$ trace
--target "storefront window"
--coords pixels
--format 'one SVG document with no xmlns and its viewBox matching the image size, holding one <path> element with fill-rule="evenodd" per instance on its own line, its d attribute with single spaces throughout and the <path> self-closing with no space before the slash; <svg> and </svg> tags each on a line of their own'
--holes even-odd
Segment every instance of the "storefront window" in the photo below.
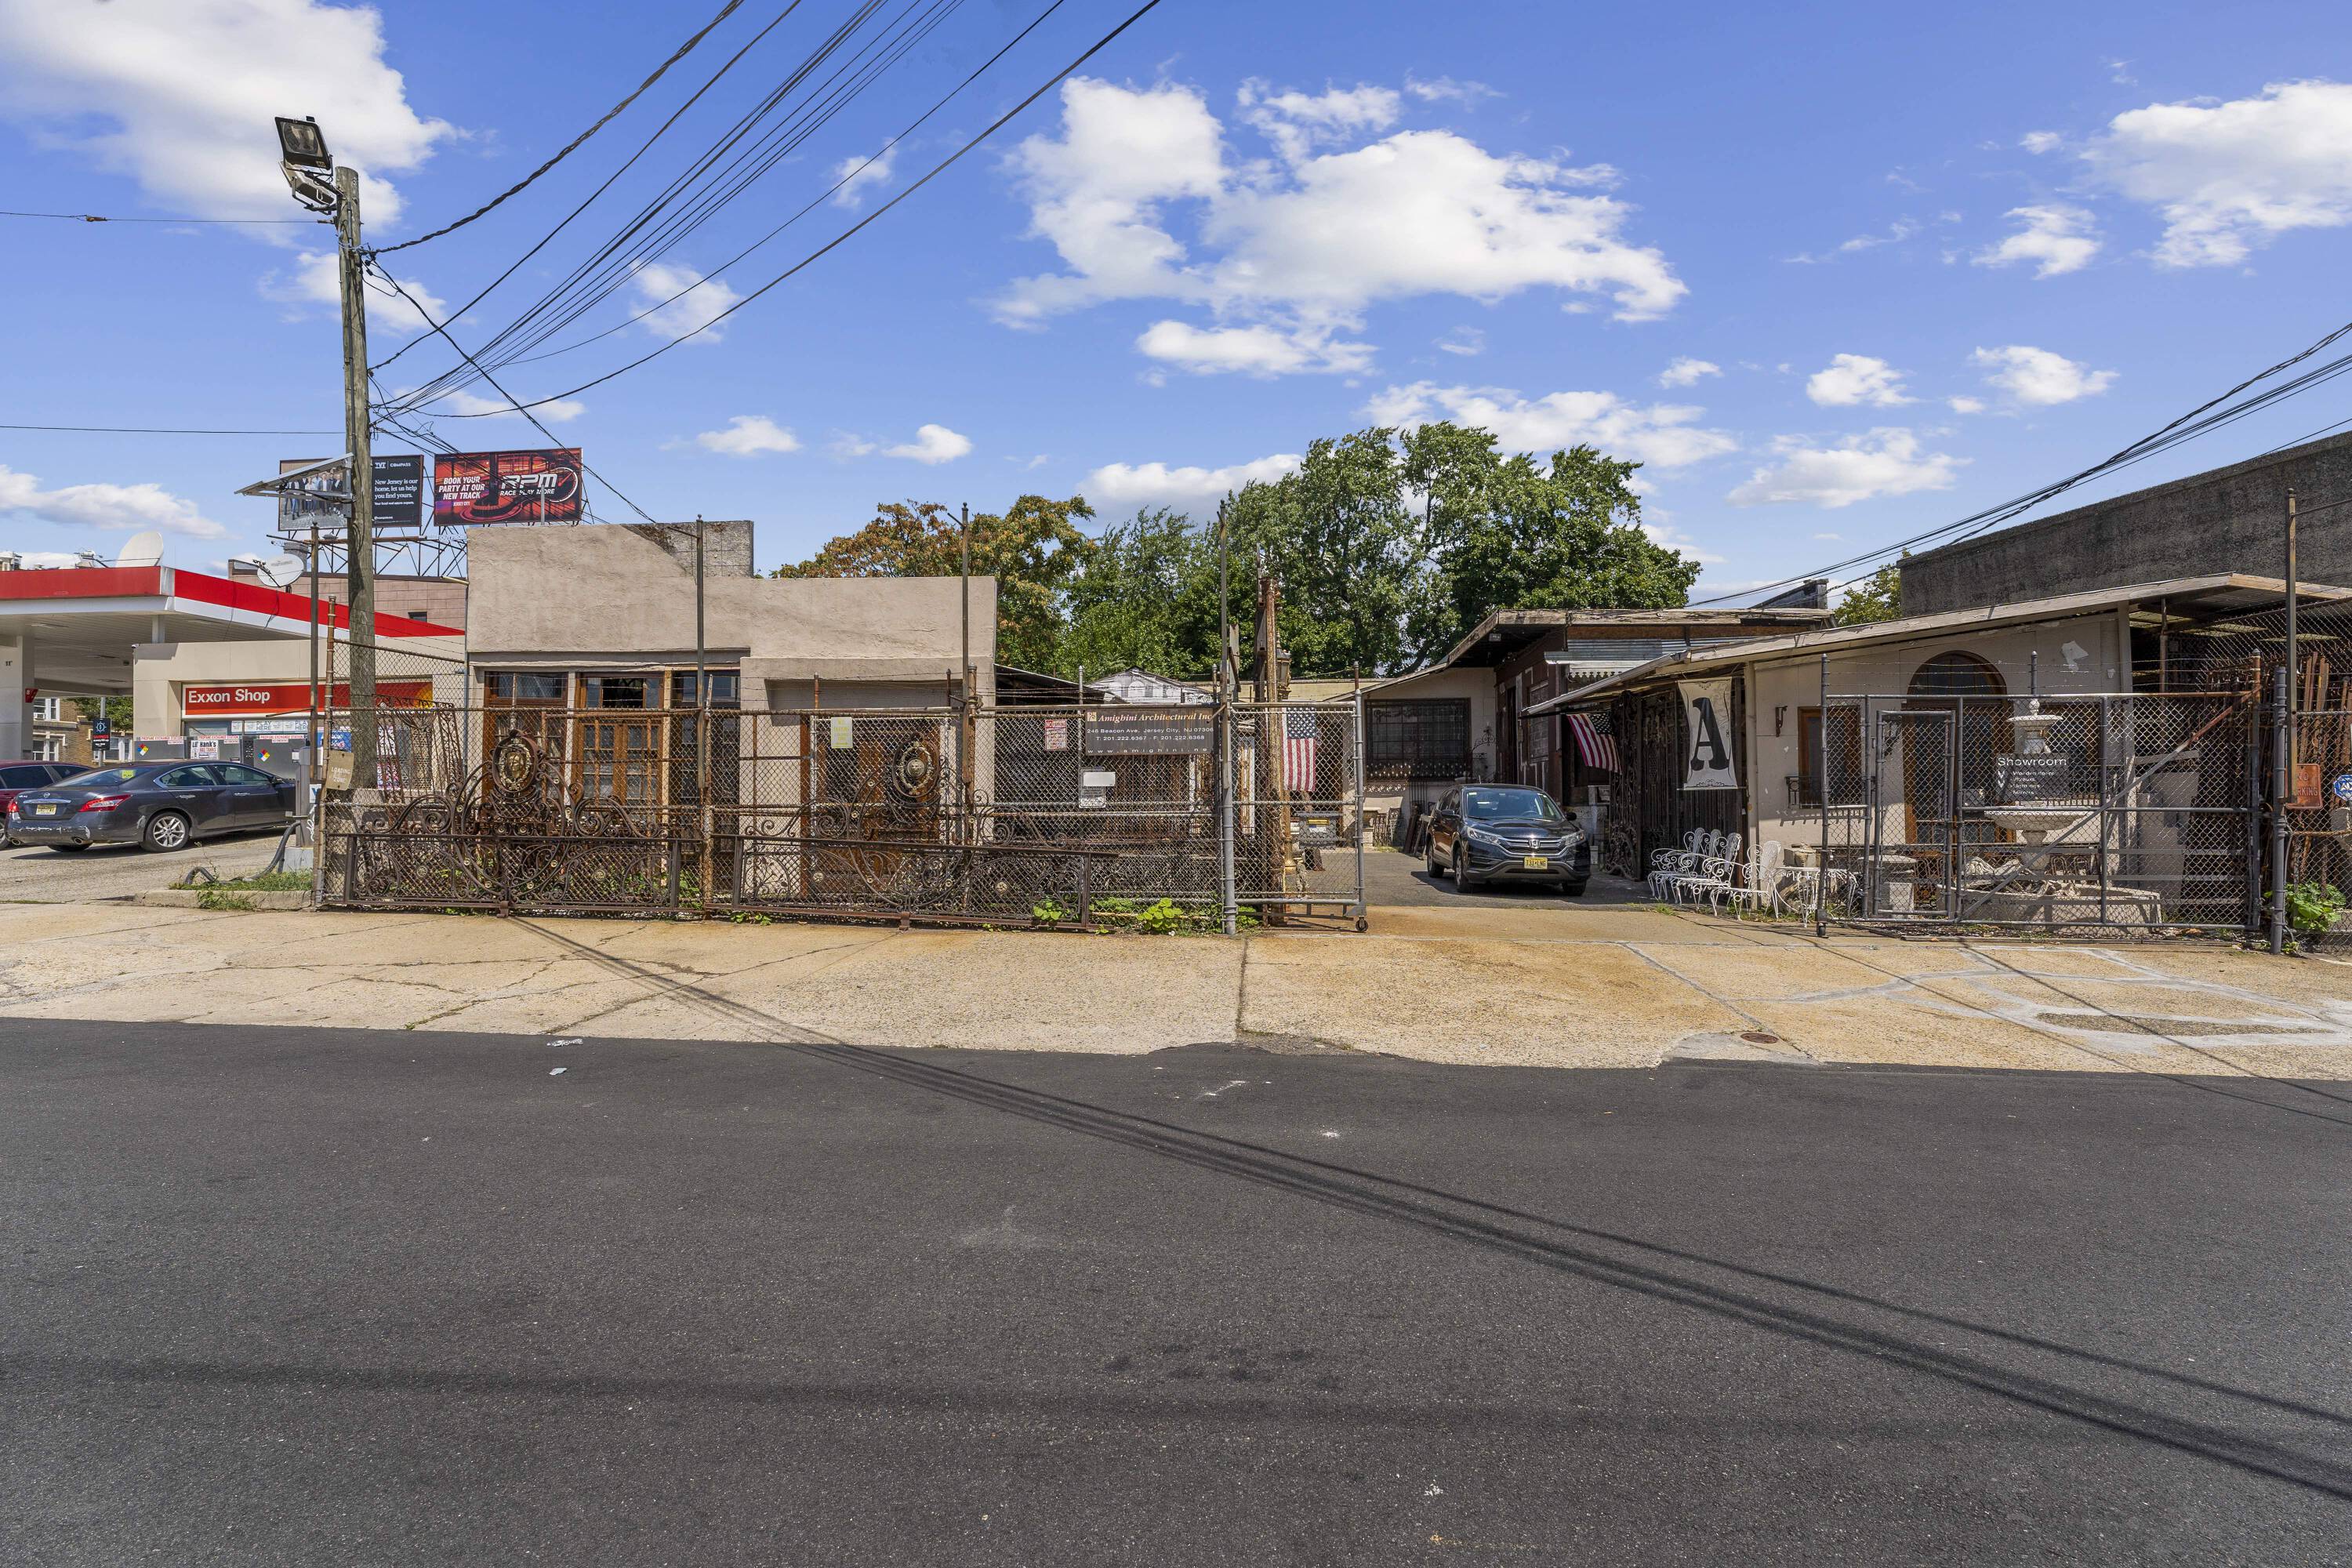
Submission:
<svg viewBox="0 0 2352 1568">
<path fill-rule="evenodd" d="M 709 674 L 711 687 L 710 706 L 715 709 L 734 709 L 740 706 L 740 687 L 738 672 L 730 670 L 711 670 Z M 698 706 L 697 692 L 697 675 L 692 671 L 678 671 L 672 675 L 670 705 L 674 708 L 694 708 Z"/>
<path fill-rule="evenodd" d="M 564 675 L 513 672 L 494 672 L 484 675 L 485 695 L 490 705 L 534 705 L 561 706 L 565 699 L 567 679 Z"/>
<path fill-rule="evenodd" d="M 648 701 L 650 682 L 645 676 L 610 676 L 588 675 L 582 678 L 583 707 L 595 709 L 642 709 L 655 705 Z"/>
</svg>

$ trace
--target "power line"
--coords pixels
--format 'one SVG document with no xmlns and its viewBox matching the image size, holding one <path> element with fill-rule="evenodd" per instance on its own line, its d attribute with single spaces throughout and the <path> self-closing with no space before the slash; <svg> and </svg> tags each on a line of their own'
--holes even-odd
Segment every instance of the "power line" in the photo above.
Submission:
<svg viewBox="0 0 2352 1568">
<path fill-rule="evenodd" d="M 518 403 L 448 332 L 445 324 L 434 319 L 408 292 L 401 283 L 370 258 L 365 264 L 378 272 L 418 313 L 448 345 L 481 373 L 484 379 L 507 400 L 512 411 L 521 413 L 544 437 L 559 447 L 564 444 L 522 405 Z M 650 524 L 657 521 L 582 458 L 582 468 Z"/>
<path fill-rule="evenodd" d="M 2343 357 L 2248 400 L 2244 405 L 2200 419 L 2231 398 L 2263 381 L 2305 360 L 2352 332 L 2352 322 L 2347 322 L 2295 353 L 2242 381 L 2095 465 L 2027 494 L 1892 543 L 1795 575 L 1690 603 L 1696 607 L 1789 586 L 1882 559 L 1916 545 L 1966 530 L 1981 532 L 2092 479 L 2138 461 L 2291 396 L 2352 369 L 2352 354 Z"/>
<path fill-rule="evenodd" d="M 502 363 L 532 363 L 567 353 L 623 331 L 669 306 L 758 250 L 856 179 L 879 158 L 907 140 L 1059 9 L 1067 0 L 1053 0 L 1029 25 L 887 142 L 883 150 L 869 155 L 839 176 L 835 182 L 762 237 L 716 267 L 695 284 L 650 305 L 619 323 L 542 354 L 511 357 Z"/>
<path fill-rule="evenodd" d="M 0 424 L 0 430 L 130 434 L 251 437 L 260 436 L 341 436 L 341 430 L 302 430 L 98 426 L 68 425 Z"/>
<path fill-rule="evenodd" d="M 668 132 L 688 110 L 756 46 L 797 8 L 802 0 L 791 0 L 778 16 L 738 49 L 681 104 L 609 176 L 542 236 L 530 248 L 456 311 L 452 317 L 462 317 L 509 278 L 592 205 Z M 382 370 L 401 357 L 418 340 L 413 340 L 371 368 Z"/>
<path fill-rule="evenodd" d="M 442 227 L 396 245 L 378 248 L 378 254 L 404 249 L 446 235 L 472 223 L 530 185 L 597 132 L 657 82 L 669 68 L 691 51 L 712 30 L 740 7 L 742 0 L 726 0 L 717 14 L 657 67 L 639 86 L 530 174 L 471 213 Z"/>
<path fill-rule="evenodd" d="M 133 216 L 69 213 L 0 210 L 0 217 L 67 220 L 90 224 L 115 223 L 135 223 L 181 225 L 247 225 L 268 226 L 310 224 L 320 220 L 282 218 Z"/>
<path fill-rule="evenodd" d="M 633 361 L 572 389 L 514 406 L 520 411 L 544 405 L 610 381 L 655 359 L 715 326 L 836 248 L 911 196 L 1011 121 L 1160 5 L 1162 0 L 1149 0 L 1017 104 L 931 168 L 902 192 L 773 279 L 699 325 Z M 450 414 L 445 417 L 480 417 L 472 414 Z"/>
<path fill-rule="evenodd" d="M 481 357 L 499 365 L 515 363 L 631 281 L 722 210 L 828 123 L 963 5 L 965 0 L 911 0 L 884 30 L 903 29 L 868 43 L 830 77 L 792 119 L 765 132 L 660 224 L 639 235 L 657 214 L 773 106 L 781 92 L 750 117 L 598 253 L 496 335 Z M 631 321 L 661 309 L 706 284 L 713 274 L 707 273 Z M 430 384 L 410 395 L 425 402 L 463 382 Z M 839 47 L 844 36 L 836 35 L 812 58 L 811 66 Z M 806 68 L 784 85 L 787 91 L 808 74 Z M 863 6 L 859 19 L 879 5 Z M 843 175 L 831 190 L 848 183 Z"/>
<path fill-rule="evenodd" d="M 882 0 L 864 0 L 847 22 L 835 26 L 833 33 L 816 45 L 816 49 L 786 74 L 785 78 L 730 127 L 710 147 L 696 154 L 684 174 L 678 174 L 648 202 L 611 237 L 596 247 L 593 254 L 570 270 L 554 287 L 515 315 L 515 320 L 495 332 L 482 345 L 482 353 L 477 357 L 495 364 L 505 364 L 516 356 L 501 352 L 501 344 L 530 325 L 532 320 L 560 308 L 560 301 L 577 289 L 600 268 L 604 268 L 628 242 L 676 200 L 696 179 L 699 179 L 726 153 L 776 110 L 776 107 L 809 77 L 822 64 L 854 35 L 882 4 Z M 731 68 L 780 26 L 800 7 L 800 0 L 793 0 L 776 15 L 776 18 L 762 27 L 722 66 L 684 103 L 680 103 L 677 110 L 634 153 L 600 185 L 562 218 L 562 222 L 551 230 L 525 254 L 497 277 L 457 312 L 462 315 L 515 273 L 520 266 L 537 254 L 559 233 L 606 191 L 646 153 L 684 114 Z M 655 249 L 621 265 L 621 273 L 612 273 L 596 284 L 588 284 L 592 291 L 579 304 L 579 310 L 583 310 L 623 282 L 656 254 L 660 254 L 679 240 L 685 231 L 674 220 L 667 234 Z M 418 406 L 464 386 L 469 376 L 463 376 L 460 367 L 450 367 L 408 392 L 405 399 L 410 406 Z M 765 172 L 786 151 L 791 151 L 791 146 L 785 146 L 751 176 L 736 184 L 736 188 L 714 202 L 708 194 L 695 199 L 703 202 L 703 213 L 693 220 L 698 224 L 742 191 L 751 181 Z M 415 344 L 409 343 L 387 357 L 378 365 L 390 364 Z M 568 322 L 556 322 L 550 331 L 561 329 Z M 547 334 L 541 334 L 531 345 L 546 340 Z M 777 132 L 770 132 L 762 140 L 772 139 Z M 835 110 L 828 110 L 828 118 L 841 107 L 835 105 Z M 963 0 L 952 0 L 952 5 L 960 5 Z M 808 132 L 802 132 L 803 140 Z"/>
</svg>

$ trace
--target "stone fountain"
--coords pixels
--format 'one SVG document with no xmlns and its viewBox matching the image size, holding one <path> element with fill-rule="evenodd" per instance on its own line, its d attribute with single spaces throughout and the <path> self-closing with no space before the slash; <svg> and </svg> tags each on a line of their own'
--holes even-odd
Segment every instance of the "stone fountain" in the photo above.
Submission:
<svg viewBox="0 0 2352 1568">
<path fill-rule="evenodd" d="M 2042 712 L 2038 696 L 2028 700 L 2023 710 L 2012 716 L 2011 725 L 2019 751 L 1995 758 L 1995 792 L 2001 803 L 1983 808 L 1986 818 L 2014 833 L 2028 846 L 2042 846 L 2050 834 L 2092 816 L 2082 807 L 2057 804 L 2054 798 L 2065 793 L 2068 771 L 2066 759 L 2051 749 L 2048 731 L 2062 721 L 2060 715 Z"/>
<path fill-rule="evenodd" d="M 2095 921 L 2154 925 L 2161 919 L 2160 899 L 2151 891 L 2051 877 L 2037 857 L 2024 854 L 2000 866 L 1981 858 L 1972 858 L 1967 868 L 1962 901 L 1965 918 L 2009 922 L 2028 921 L 2055 926 Z M 2063 716 L 2042 712 L 2037 696 L 2010 720 L 2018 750 L 1995 759 L 1995 804 L 1981 808 L 1984 818 L 2015 834 L 2025 849 L 2067 847 L 2067 835 L 2083 824 L 2099 820 L 2097 808 L 2060 803 L 2070 781 L 2068 759 L 2051 749 L 2048 733 Z M 2080 848 L 2095 856 L 2105 852 L 2095 832 Z M 2059 834 L 2059 845 L 2047 845 L 2053 833 Z"/>
</svg>

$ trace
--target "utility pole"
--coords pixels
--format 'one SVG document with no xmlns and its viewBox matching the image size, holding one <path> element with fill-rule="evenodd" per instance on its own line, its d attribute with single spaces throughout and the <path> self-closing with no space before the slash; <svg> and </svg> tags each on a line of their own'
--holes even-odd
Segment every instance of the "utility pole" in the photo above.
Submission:
<svg viewBox="0 0 2352 1568">
<path fill-rule="evenodd" d="M 709 737 L 711 712 L 706 629 L 705 521 L 699 513 L 695 520 L 694 552 L 696 659 L 696 786 L 699 820 L 698 884 L 703 912 L 709 912 L 712 889 L 715 818 L 710 795 Z"/>
<path fill-rule="evenodd" d="M 342 355 L 350 512 L 346 542 L 346 584 L 349 607 L 350 689 L 354 786 L 370 788 L 376 784 L 377 721 L 372 455 L 367 377 L 368 370 L 360 195 L 357 171 L 346 165 L 334 170 L 335 211 L 341 295 Z"/>
<path fill-rule="evenodd" d="M 1215 737 L 1220 810 L 1220 883 L 1222 927 L 1226 936 L 1238 934 L 1235 854 L 1236 814 L 1234 763 L 1234 705 L 1238 685 L 1237 660 L 1234 658 L 1230 613 L 1228 502 L 1220 500 L 1217 517 L 1219 622 L 1217 705 Z"/>
</svg>

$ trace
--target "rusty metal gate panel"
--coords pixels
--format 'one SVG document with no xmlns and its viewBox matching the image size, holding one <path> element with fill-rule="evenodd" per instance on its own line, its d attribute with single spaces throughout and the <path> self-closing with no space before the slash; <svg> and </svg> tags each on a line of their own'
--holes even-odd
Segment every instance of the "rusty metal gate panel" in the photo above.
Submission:
<svg viewBox="0 0 2352 1568">
<path fill-rule="evenodd" d="M 1160 710 L 1139 708 L 770 709 L 571 706 L 517 700 L 378 710 L 372 778 L 331 780 L 320 806 L 320 901 L 340 906 L 733 916 L 765 913 L 1004 923 L 1087 923 L 1166 898 L 1201 916 L 1219 906 L 1229 837 L 1240 903 L 1263 909 L 1360 915 L 1361 736 L 1353 702 Z M 1226 797 L 1223 748 L 1230 748 L 1234 787 Z"/>
</svg>

